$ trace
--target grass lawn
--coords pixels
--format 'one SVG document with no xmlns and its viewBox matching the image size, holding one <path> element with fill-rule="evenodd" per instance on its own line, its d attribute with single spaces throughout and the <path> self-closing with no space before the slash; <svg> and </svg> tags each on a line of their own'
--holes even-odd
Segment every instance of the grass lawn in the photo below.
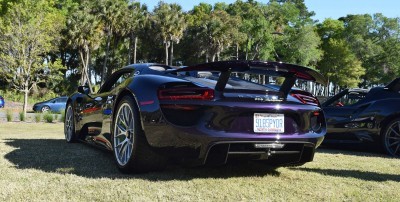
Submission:
<svg viewBox="0 0 400 202">
<path fill-rule="evenodd" d="M 166 171 L 153 173 L 133 175 L 126 175 L 119 173 L 113 161 L 112 154 L 96 149 L 84 144 L 68 144 L 64 141 L 63 124 L 33 123 L 14 123 L 0 123 L 0 201 L 153 201 L 157 200 L 170 201 L 311 201 L 398 201 L 400 197 L 400 159 L 389 158 L 380 154 L 323 149 L 319 149 L 313 162 L 300 167 L 274 169 L 256 164 L 236 165 L 231 165 L 220 167 L 211 167 L 185 168 L 177 166 L 170 166 Z"/>
</svg>

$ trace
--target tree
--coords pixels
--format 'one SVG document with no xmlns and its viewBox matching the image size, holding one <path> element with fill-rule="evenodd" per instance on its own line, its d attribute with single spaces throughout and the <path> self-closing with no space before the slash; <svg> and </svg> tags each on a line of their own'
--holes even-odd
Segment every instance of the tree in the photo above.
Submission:
<svg viewBox="0 0 400 202">
<path fill-rule="evenodd" d="M 63 27 L 65 19 L 63 15 L 54 6 L 54 2 L 45 0 L 22 0 L 17 3 L 10 3 L 7 12 L 1 22 L 0 31 L 0 58 L 1 72 L 6 75 L 7 79 L 13 88 L 24 93 L 24 100 L 23 111 L 26 115 L 27 108 L 28 96 L 31 89 L 39 82 L 46 78 L 52 70 L 52 66 L 50 61 L 46 60 L 46 54 L 52 51 L 55 51 L 57 43 L 60 39 L 60 32 Z"/>
<path fill-rule="evenodd" d="M 93 14 L 91 5 L 89 1 L 84 1 L 69 17 L 68 15 L 67 24 L 68 29 L 69 45 L 70 45 L 78 50 L 82 66 L 81 73 L 80 85 L 84 85 L 88 84 L 92 92 L 91 82 L 89 74 L 90 69 L 89 68 L 91 52 L 99 47 L 103 34 L 103 28 L 101 23 L 97 16 Z"/>
<path fill-rule="evenodd" d="M 165 64 L 169 64 L 169 49 L 171 46 L 171 52 L 173 55 L 173 43 L 179 43 L 179 42 L 183 35 L 183 33 L 186 28 L 186 24 L 185 17 L 180 5 L 176 4 L 168 4 L 160 1 L 158 5 L 154 10 L 153 15 L 153 23 L 155 27 L 159 32 L 160 37 L 163 41 L 165 49 Z M 171 56 L 170 64 L 172 65 L 172 54 Z"/>
<path fill-rule="evenodd" d="M 239 35 L 239 29 L 238 27 L 241 22 L 240 17 L 236 16 L 232 16 L 225 11 L 220 9 L 225 7 L 220 5 L 219 5 L 218 9 L 212 9 L 211 5 L 206 4 L 202 3 L 194 8 L 189 17 L 190 25 L 190 32 L 194 34 L 192 37 L 197 48 L 197 55 L 205 55 L 206 61 L 207 63 L 211 58 L 211 61 L 219 60 L 221 57 L 221 53 L 232 44 L 233 44 Z"/>
<path fill-rule="evenodd" d="M 322 41 L 321 47 L 324 52 L 324 56 L 318 64 L 321 72 L 328 80 L 328 82 L 331 82 L 343 88 L 347 88 L 356 87 L 361 80 L 361 76 L 365 74 L 365 70 L 362 66 L 361 62 L 352 51 L 350 47 L 345 39 L 345 30 L 344 23 L 341 21 L 330 19 L 326 19 L 323 23 L 318 25 L 318 31 Z M 330 94 L 329 89 L 326 92 L 326 96 Z"/>
</svg>

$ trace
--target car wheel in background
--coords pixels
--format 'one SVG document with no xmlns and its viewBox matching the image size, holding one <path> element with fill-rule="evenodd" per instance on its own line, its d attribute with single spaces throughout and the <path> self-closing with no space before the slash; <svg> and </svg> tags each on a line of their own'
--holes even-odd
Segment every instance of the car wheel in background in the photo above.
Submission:
<svg viewBox="0 0 400 202">
<path fill-rule="evenodd" d="M 160 170 L 164 168 L 166 164 L 166 159 L 155 152 L 150 148 L 140 124 L 139 112 L 134 100 L 131 96 L 124 96 L 116 108 L 116 113 L 113 120 L 113 151 L 115 160 L 119 169 L 125 173 L 154 171 L 155 170 Z"/>
<path fill-rule="evenodd" d="M 41 109 L 42 112 L 46 112 L 50 110 L 50 107 L 48 106 L 43 106 Z"/>
<path fill-rule="evenodd" d="M 390 155 L 396 157 L 400 157 L 400 118 L 399 118 L 392 120 L 386 127 L 382 135 L 382 140 L 383 146 L 386 152 Z"/>
<path fill-rule="evenodd" d="M 71 143 L 76 142 L 77 139 L 75 129 L 75 125 L 74 118 L 73 109 L 71 104 L 68 104 L 65 117 L 64 128 L 65 138 L 68 143 Z"/>
</svg>

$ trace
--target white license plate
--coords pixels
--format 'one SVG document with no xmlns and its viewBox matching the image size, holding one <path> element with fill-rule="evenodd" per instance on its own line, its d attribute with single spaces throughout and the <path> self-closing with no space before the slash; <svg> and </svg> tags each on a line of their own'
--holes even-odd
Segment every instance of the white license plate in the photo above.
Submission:
<svg viewBox="0 0 400 202">
<path fill-rule="evenodd" d="M 282 114 L 259 113 L 258 113 L 254 113 L 254 132 L 257 133 L 284 133 L 284 115 Z"/>
</svg>

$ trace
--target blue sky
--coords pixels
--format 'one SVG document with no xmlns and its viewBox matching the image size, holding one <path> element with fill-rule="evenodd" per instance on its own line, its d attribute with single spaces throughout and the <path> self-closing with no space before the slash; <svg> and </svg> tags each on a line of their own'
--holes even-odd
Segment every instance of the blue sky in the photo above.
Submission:
<svg viewBox="0 0 400 202">
<path fill-rule="evenodd" d="M 345 16 L 348 14 L 365 14 L 382 13 L 387 17 L 400 17 L 400 0 L 305 0 L 306 5 L 310 11 L 313 11 L 317 14 L 312 18 L 322 21 L 326 18 L 332 18 L 336 19 L 340 17 Z M 177 3 L 181 5 L 185 11 L 192 9 L 194 5 L 196 5 L 202 2 L 213 4 L 217 2 L 233 3 L 236 0 L 164 0 L 164 2 L 171 3 Z M 140 2 L 148 5 L 148 9 L 152 10 L 159 0 L 140 0 Z M 267 0 L 259 0 L 257 1 L 267 3 Z"/>
</svg>

